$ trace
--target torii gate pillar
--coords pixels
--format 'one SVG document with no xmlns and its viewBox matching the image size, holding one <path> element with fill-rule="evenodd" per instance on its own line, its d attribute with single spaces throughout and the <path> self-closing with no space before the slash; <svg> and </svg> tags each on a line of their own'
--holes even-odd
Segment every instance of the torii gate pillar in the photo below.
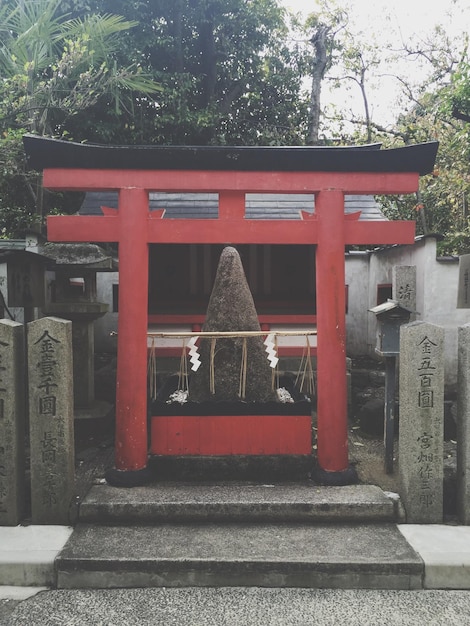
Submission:
<svg viewBox="0 0 470 626">
<path fill-rule="evenodd" d="M 317 413 L 319 422 L 317 432 L 318 473 L 325 479 L 339 473 L 336 479 L 340 482 L 347 480 L 345 474 L 350 472 L 348 457 L 347 424 L 347 405 L 345 305 L 345 274 L 344 255 L 345 245 L 344 194 L 340 191 L 321 191 L 316 195 L 315 212 L 317 217 L 318 239 L 316 254 L 317 330 Z"/>
<path fill-rule="evenodd" d="M 147 439 L 147 341 L 148 319 L 148 238 L 147 230 L 148 214 L 148 193 L 145 189 L 133 188 L 119 191 L 119 314 L 116 407 L 116 446 L 115 459 L 116 471 L 132 471 L 133 481 L 139 482 L 146 479 L 139 473 L 147 473 L 148 446 Z"/>
</svg>

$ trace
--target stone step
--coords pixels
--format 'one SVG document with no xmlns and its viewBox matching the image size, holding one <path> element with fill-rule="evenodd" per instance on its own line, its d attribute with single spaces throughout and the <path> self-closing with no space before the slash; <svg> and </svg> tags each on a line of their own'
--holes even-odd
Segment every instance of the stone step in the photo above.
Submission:
<svg viewBox="0 0 470 626">
<path fill-rule="evenodd" d="M 287 484 L 265 485 L 231 484 L 221 485 L 183 485 L 173 484 L 157 484 L 129 489 L 112 487 L 106 484 L 94 485 L 80 506 L 79 516 L 80 522 L 114 524 L 130 523 L 147 524 L 162 522 L 242 521 L 261 522 L 269 521 L 340 522 L 376 522 L 399 521 L 399 502 L 388 496 L 378 487 L 370 485 L 355 485 L 339 487 L 321 487 L 310 485 Z"/>
<path fill-rule="evenodd" d="M 174 587 L 203 586 L 226 587 L 231 586 L 372 589 L 413 589 L 422 588 L 425 565 L 394 524 L 335 524 L 275 523 L 257 524 L 241 523 L 167 524 L 116 526 L 79 524 L 56 561 L 58 588 Z"/>
</svg>

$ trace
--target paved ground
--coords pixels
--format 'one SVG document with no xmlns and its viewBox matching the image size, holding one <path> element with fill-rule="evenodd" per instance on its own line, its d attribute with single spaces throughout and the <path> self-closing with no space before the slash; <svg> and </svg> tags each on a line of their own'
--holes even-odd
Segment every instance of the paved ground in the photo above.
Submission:
<svg viewBox="0 0 470 626">
<path fill-rule="evenodd" d="M 148 625 L 175 626 L 379 626 L 467 626 L 470 622 L 470 591 L 395 591 L 276 589 L 248 588 L 186 588 L 182 589 L 160 589 L 51 591 L 42 593 L 19 604 L 9 617 L 0 622 L 1 626 L 144 626 Z"/>
</svg>

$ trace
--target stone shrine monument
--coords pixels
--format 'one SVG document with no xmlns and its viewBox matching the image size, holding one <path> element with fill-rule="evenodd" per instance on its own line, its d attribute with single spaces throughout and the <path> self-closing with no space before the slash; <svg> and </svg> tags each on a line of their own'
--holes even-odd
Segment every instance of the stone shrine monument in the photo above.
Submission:
<svg viewBox="0 0 470 626">
<path fill-rule="evenodd" d="M 407 516 L 407 523 L 443 523 L 443 449 L 444 427 L 444 378 L 443 355 L 444 329 L 434 325 L 420 321 L 416 321 L 401 327 L 400 340 L 400 374 L 399 378 L 400 392 L 399 469 L 402 490 L 401 493 Z"/>
<path fill-rule="evenodd" d="M 262 337 L 244 338 L 218 338 L 211 348 L 211 339 L 202 339 L 200 350 L 202 364 L 198 371 L 192 374 L 189 397 L 192 401 L 201 402 L 214 400 L 231 402 L 243 399 L 249 402 L 265 402 L 276 399 L 272 386 L 272 373 L 264 347 Z M 252 331 L 261 331 L 252 295 L 249 288 L 238 251 L 232 247 L 226 247 L 222 252 L 203 327 L 203 332 Z M 246 378 L 245 395 L 240 397 L 240 377 Z M 243 354 L 245 341 L 247 354 Z M 243 359 L 246 366 L 243 373 Z"/>
</svg>

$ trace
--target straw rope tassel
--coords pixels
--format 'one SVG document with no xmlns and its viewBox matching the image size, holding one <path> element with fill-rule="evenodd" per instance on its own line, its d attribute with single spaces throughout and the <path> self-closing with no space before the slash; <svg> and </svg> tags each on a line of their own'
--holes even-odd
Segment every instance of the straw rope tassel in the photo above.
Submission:
<svg viewBox="0 0 470 626">
<path fill-rule="evenodd" d="M 309 359 L 308 357 L 309 378 L 308 377 L 309 383 L 309 392 L 311 397 L 313 397 L 315 393 L 315 388 L 314 375 L 310 353 L 310 348 L 311 348 L 310 344 L 309 337 L 307 337 L 308 349 Z"/>
<path fill-rule="evenodd" d="M 178 378 L 178 389 L 185 391 L 189 391 L 188 374 L 187 355 L 185 339 L 183 337 L 182 344 L 182 352 L 180 360 L 180 366 Z"/>
<path fill-rule="evenodd" d="M 302 389 L 302 383 L 301 381 L 299 386 L 299 381 L 305 368 L 305 365 L 307 357 L 307 346 L 308 345 L 306 344 L 303 349 L 302 355 L 299 367 L 295 381 L 295 386 L 299 388 L 300 392 Z M 308 339 L 307 337 L 307 342 L 308 344 Z"/>
<path fill-rule="evenodd" d="M 215 396 L 215 357 L 216 341 L 217 341 L 216 337 L 212 337 L 210 347 L 210 363 L 209 367 L 210 389 L 210 393 Z"/>
<path fill-rule="evenodd" d="M 272 387 L 273 391 L 274 391 L 280 387 L 279 361 L 280 360 L 277 360 L 276 365 L 273 369 L 272 372 Z M 277 335 L 275 335 L 274 340 L 274 345 L 275 353 L 277 356 L 278 352 L 278 342 Z"/>
<path fill-rule="evenodd" d="M 243 338 L 242 347 L 241 362 L 240 373 L 239 394 L 238 394 L 241 399 L 245 399 L 246 395 L 247 366 L 247 358 L 248 354 L 247 349 L 247 338 L 245 337 Z"/>
<path fill-rule="evenodd" d="M 151 345 L 149 353 L 148 362 L 149 393 L 152 400 L 156 400 L 157 394 L 157 378 L 156 355 L 155 338 L 152 338 Z"/>
<path fill-rule="evenodd" d="M 302 380 L 300 386 L 300 391 L 304 392 L 304 384 L 306 388 L 305 393 L 309 394 L 313 396 L 314 390 L 313 370 L 311 360 L 311 349 L 310 342 L 308 336 L 306 338 L 306 356 L 305 363 L 303 369 L 302 376 Z"/>
</svg>

